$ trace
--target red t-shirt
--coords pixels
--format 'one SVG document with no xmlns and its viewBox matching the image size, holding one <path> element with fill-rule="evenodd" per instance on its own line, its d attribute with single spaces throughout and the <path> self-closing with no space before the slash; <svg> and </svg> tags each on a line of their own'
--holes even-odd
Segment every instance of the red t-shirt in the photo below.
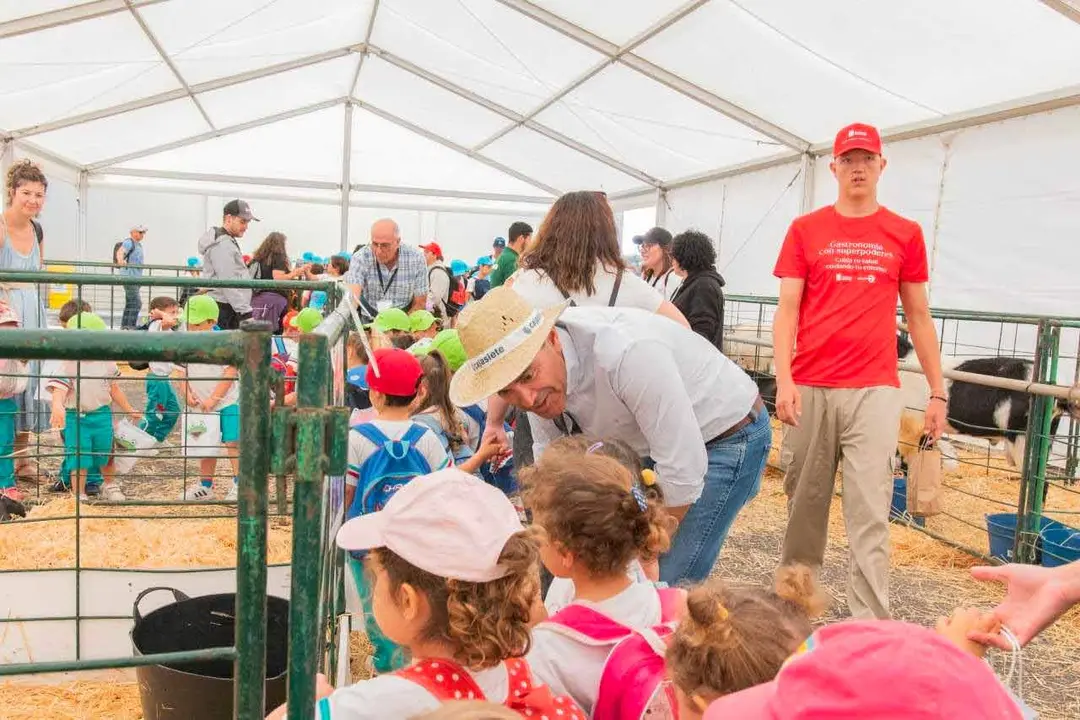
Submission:
<svg viewBox="0 0 1080 720">
<path fill-rule="evenodd" d="M 847 388 L 899 385 L 896 343 L 896 310 L 900 283 L 928 282 L 928 266 L 921 226 L 882 207 L 871 216 L 857 218 L 843 217 L 831 205 L 796 219 L 789 229 L 773 273 L 780 278 L 801 278 L 806 280 L 800 306 L 795 355 L 792 362 L 793 379 L 797 384 L 822 387 Z"/>
</svg>

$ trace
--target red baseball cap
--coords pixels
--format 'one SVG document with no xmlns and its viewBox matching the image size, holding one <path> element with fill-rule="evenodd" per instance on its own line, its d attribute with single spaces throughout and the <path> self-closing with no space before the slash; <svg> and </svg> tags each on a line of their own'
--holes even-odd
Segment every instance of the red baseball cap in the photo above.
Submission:
<svg viewBox="0 0 1080 720">
<path fill-rule="evenodd" d="M 879 720 L 943 720 L 957 718 L 979 718 L 983 720 L 1022 720 L 1021 709 L 986 663 L 963 651 L 932 630 L 908 623 L 879 620 L 842 622 L 821 628 L 808 639 L 806 652 L 792 656 L 773 681 L 722 697 L 708 706 L 703 720 L 734 718 L 750 720 L 842 720 L 864 718 Z"/>
<path fill-rule="evenodd" d="M 860 149 L 877 154 L 882 154 L 882 143 L 879 131 L 873 126 L 860 123 L 855 123 L 845 127 L 838 132 L 834 142 L 833 156 L 837 157 L 851 150 Z"/>
<path fill-rule="evenodd" d="M 373 362 L 369 363 L 366 373 L 366 382 L 369 389 L 389 396 L 408 397 L 416 394 L 423 372 L 419 360 L 407 350 L 382 348 L 374 351 L 375 362 L 378 366 L 380 376 L 376 376 Z"/>
<path fill-rule="evenodd" d="M 419 246 L 422 250 L 429 251 L 435 255 L 439 259 L 443 259 L 443 253 L 440 245 L 436 242 L 433 241 L 427 244 L 423 244 Z"/>
</svg>

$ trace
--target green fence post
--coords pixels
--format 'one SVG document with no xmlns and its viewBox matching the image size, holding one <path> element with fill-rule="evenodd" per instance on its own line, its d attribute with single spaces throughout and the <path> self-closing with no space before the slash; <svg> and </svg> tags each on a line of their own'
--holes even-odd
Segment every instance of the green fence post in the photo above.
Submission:
<svg viewBox="0 0 1080 720">
<path fill-rule="evenodd" d="M 241 390 L 240 395 L 241 438 L 239 451 L 238 510 L 237 619 L 235 642 L 238 653 L 235 664 L 234 711 L 237 720 L 257 720 L 265 716 L 266 645 L 267 607 L 267 523 L 269 456 L 266 450 L 270 437 L 269 407 L 270 397 L 270 329 L 267 323 L 247 321 L 243 325 L 244 366 L 240 375 Z"/>
<path fill-rule="evenodd" d="M 1048 454 L 1051 446 L 1049 432 L 1054 405 L 1052 398 L 1034 394 L 1030 399 L 1017 519 L 1017 530 L 1014 545 L 1014 556 L 1017 562 L 1030 564 L 1036 561 L 1038 536 L 1040 531 Z M 1051 372 L 1055 370 L 1060 329 L 1047 320 L 1039 321 L 1035 356 L 1032 374 L 1032 382 L 1045 383 L 1051 376 Z"/>
<path fill-rule="evenodd" d="M 296 420 L 296 470 L 293 494 L 293 538 L 290 605 L 290 626 L 288 696 L 288 718 L 306 718 L 312 715 L 315 702 L 315 675 L 319 666 L 318 635 L 323 629 L 320 614 L 320 547 L 322 543 L 322 503 L 325 483 L 326 451 L 326 401 L 329 381 L 330 361 L 327 338 L 315 333 L 301 335 L 299 342 L 299 368 Z"/>
</svg>

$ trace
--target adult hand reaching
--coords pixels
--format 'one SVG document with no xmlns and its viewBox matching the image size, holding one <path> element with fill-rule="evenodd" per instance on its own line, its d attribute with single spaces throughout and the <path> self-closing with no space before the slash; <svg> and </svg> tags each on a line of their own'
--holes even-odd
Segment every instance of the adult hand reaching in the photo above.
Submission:
<svg viewBox="0 0 1080 720">
<path fill-rule="evenodd" d="M 1011 564 L 1000 566 L 984 566 L 972 568 L 972 575 L 976 580 L 1000 582 L 1006 585 L 1006 597 L 993 611 L 996 618 L 1014 634 L 1021 645 L 1026 644 L 1080 600 L 1080 561 L 1067 566 L 1052 568 L 1019 564 Z M 1009 650 L 1009 645 L 1000 635 L 981 632 L 972 632 L 967 636 L 973 641 Z"/>
<path fill-rule="evenodd" d="M 792 426 L 798 426 L 799 418 L 801 414 L 801 396 L 795 384 L 790 382 L 784 383 L 777 382 L 776 413 L 778 419 L 785 424 Z"/>
</svg>

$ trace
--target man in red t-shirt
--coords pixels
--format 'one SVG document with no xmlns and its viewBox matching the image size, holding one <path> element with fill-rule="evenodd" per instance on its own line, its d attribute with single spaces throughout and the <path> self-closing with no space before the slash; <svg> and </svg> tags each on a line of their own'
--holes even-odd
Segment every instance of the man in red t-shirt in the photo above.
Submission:
<svg viewBox="0 0 1080 720">
<path fill-rule="evenodd" d="M 780 279 L 779 303 L 774 320 L 774 356 L 777 386 L 777 417 L 787 425 L 782 452 L 789 519 L 782 554 L 782 564 L 802 563 L 816 568 L 822 564 L 827 542 L 829 510 L 838 462 L 843 461 L 843 510 L 850 551 L 848 602 L 852 616 L 888 618 L 888 512 L 892 487 L 891 463 L 896 447 L 901 408 L 896 340 L 896 303 L 899 294 L 914 346 L 932 392 L 925 413 L 925 432 L 936 440 L 944 428 L 946 403 L 935 327 L 930 315 L 926 287 L 929 273 L 921 226 L 877 204 L 877 184 L 886 165 L 877 129 L 858 123 L 841 130 L 836 137 L 831 168 L 840 188 L 837 203 L 795 219 L 788 232 L 773 273 Z"/>
</svg>

